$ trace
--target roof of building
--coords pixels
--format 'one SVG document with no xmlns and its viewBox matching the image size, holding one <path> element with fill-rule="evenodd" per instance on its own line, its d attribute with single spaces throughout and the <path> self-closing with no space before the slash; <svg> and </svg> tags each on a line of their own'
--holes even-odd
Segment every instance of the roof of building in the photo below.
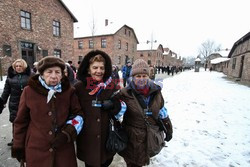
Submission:
<svg viewBox="0 0 250 167">
<path fill-rule="evenodd" d="M 59 1 L 66 10 L 70 15 L 72 18 L 74 22 L 78 22 L 78 21 L 74 15 L 73 14 L 64 3 L 62 0 L 59 0 Z"/>
<path fill-rule="evenodd" d="M 195 61 L 196 62 L 200 62 L 202 60 L 200 58 L 196 58 Z"/>
<path fill-rule="evenodd" d="M 107 36 L 116 34 L 118 31 L 124 27 L 126 27 L 130 29 L 131 29 L 135 36 L 137 43 L 139 43 L 139 42 L 133 28 L 132 28 L 125 24 L 119 24 L 115 23 L 117 24 L 111 22 L 110 24 L 109 22 L 109 24 L 105 26 L 106 25 L 102 26 L 98 26 L 95 31 L 94 34 L 95 38 L 97 36 Z M 86 32 L 85 34 L 81 35 L 81 37 L 77 37 L 74 39 L 88 38 L 94 36 L 90 33 Z"/>
<path fill-rule="evenodd" d="M 149 42 L 150 43 L 145 42 L 144 43 L 140 43 L 137 45 L 137 49 L 138 51 L 149 50 L 157 50 L 159 46 L 160 46 L 164 47 L 162 45 L 156 42 L 157 43 L 151 42 L 153 43 Z M 164 50 L 163 47 L 162 49 Z"/>
<path fill-rule="evenodd" d="M 235 42 L 228 56 L 230 59 L 232 55 L 237 46 L 244 42 L 250 38 L 250 32 L 249 32 L 246 34 L 237 41 Z"/>
<path fill-rule="evenodd" d="M 231 60 L 229 59 L 231 58 L 223 57 L 219 57 L 217 58 L 216 58 L 212 60 L 211 59 L 211 64 L 217 64 L 223 62 Z"/>
</svg>

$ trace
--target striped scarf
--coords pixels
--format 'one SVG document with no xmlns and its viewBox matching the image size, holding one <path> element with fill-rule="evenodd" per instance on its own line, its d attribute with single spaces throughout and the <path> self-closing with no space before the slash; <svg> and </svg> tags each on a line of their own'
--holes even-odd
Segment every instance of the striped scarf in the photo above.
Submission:
<svg viewBox="0 0 250 167">
<path fill-rule="evenodd" d="M 93 95 L 97 93 L 100 89 L 100 88 L 105 89 L 107 85 L 109 85 L 112 80 L 112 77 L 108 77 L 110 78 L 104 83 L 102 82 L 98 84 L 96 88 L 89 92 L 89 95 Z"/>
<path fill-rule="evenodd" d="M 59 83 L 55 86 L 48 86 L 42 78 L 43 77 L 39 76 L 39 80 L 42 86 L 49 90 L 47 97 L 47 102 L 48 104 L 51 99 L 53 95 L 55 97 L 54 93 L 55 94 L 57 92 L 62 92 L 62 89 L 61 82 Z"/>
</svg>

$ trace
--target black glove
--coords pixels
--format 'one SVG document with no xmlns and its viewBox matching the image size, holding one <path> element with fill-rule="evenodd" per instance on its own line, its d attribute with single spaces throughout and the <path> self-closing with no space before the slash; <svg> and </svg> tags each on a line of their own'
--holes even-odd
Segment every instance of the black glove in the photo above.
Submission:
<svg viewBox="0 0 250 167">
<path fill-rule="evenodd" d="M 22 159 L 25 163 L 25 150 L 21 148 L 16 148 L 12 147 L 11 150 L 11 154 L 12 158 L 15 158 L 20 162 Z"/>
<path fill-rule="evenodd" d="M 65 133 L 61 132 L 59 132 L 53 140 L 51 144 L 51 147 L 54 149 L 56 149 L 67 143 L 68 143 L 68 137 Z"/>
<path fill-rule="evenodd" d="M 4 105 L 3 99 L 0 97 L 0 114 L 1 114 L 5 106 Z"/>
<path fill-rule="evenodd" d="M 173 130 L 171 121 L 169 117 L 168 117 L 164 119 L 163 118 L 163 122 L 165 127 L 167 131 L 165 134 L 166 136 L 164 140 L 168 142 L 172 139 Z"/>
<path fill-rule="evenodd" d="M 114 108 L 114 102 L 113 104 L 112 100 L 104 100 L 102 103 L 102 108 L 105 110 L 110 110 Z"/>
</svg>

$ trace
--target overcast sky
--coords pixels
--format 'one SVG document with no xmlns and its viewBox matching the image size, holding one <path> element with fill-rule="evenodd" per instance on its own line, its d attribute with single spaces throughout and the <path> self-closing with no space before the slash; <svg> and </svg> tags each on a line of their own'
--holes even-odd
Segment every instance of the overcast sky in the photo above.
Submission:
<svg viewBox="0 0 250 167">
<path fill-rule="evenodd" d="M 198 50 L 202 43 L 209 39 L 213 41 L 222 48 L 230 48 L 233 46 L 234 42 L 250 31 L 249 14 L 249 10 L 250 0 L 124 0 L 63 0 L 63 1 L 78 20 L 78 23 L 74 23 L 75 31 L 75 36 L 81 36 L 81 34 L 91 33 L 93 19 L 97 30 L 100 25 L 104 25 L 106 19 L 114 23 L 125 24 L 133 28 L 140 43 L 144 43 L 148 40 L 150 40 L 153 33 L 153 39 L 158 41 L 164 47 L 168 47 L 182 57 L 193 56 L 198 56 Z"/>
</svg>

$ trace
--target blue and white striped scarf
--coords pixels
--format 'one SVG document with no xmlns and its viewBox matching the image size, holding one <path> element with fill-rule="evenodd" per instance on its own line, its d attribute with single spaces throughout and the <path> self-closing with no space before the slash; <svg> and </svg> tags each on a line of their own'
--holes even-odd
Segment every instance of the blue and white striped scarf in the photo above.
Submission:
<svg viewBox="0 0 250 167">
<path fill-rule="evenodd" d="M 43 77 L 39 76 L 39 80 L 43 87 L 44 87 L 49 90 L 47 97 L 47 102 L 48 104 L 54 94 L 57 92 L 62 92 L 62 89 L 61 82 L 59 83 L 55 86 L 48 86 L 42 78 Z"/>
</svg>

